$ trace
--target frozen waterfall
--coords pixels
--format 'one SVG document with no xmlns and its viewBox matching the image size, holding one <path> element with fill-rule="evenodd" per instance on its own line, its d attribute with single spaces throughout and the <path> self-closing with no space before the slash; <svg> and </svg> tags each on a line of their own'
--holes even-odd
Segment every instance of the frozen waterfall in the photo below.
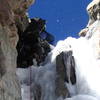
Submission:
<svg viewBox="0 0 100 100">
<path fill-rule="evenodd" d="M 100 73 L 99 61 L 100 60 L 96 59 L 93 46 L 91 44 L 90 40 L 85 37 L 82 37 L 78 39 L 73 38 L 69 37 L 63 41 L 59 41 L 56 46 L 48 55 L 48 56 L 45 61 L 41 66 L 32 66 L 26 69 L 17 68 L 17 74 L 22 85 L 22 100 L 100 100 L 100 77 L 99 79 Z M 65 52 L 69 52 L 67 51 L 72 51 L 72 56 L 74 57 L 75 61 L 75 68 L 76 78 L 76 82 L 73 86 L 70 81 L 69 83 L 65 82 L 67 88 L 70 95 L 67 99 L 67 95 L 64 99 L 62 96 L 58 97 L 57 96 L 55 92 L 56 86 L 55 82 L 56 80 L 57 75 L 56 70 L 56 58 L 60 53 Z M 66 62 L 66 58 L 64 62 L 65 64 Z M 68 67 L 68 66 L 69 65 L 65 66 Z M 68 72 L 67 69 L 66 72 Z"/>
<path fill-rule="evenodd" d="M 82 30 L 79 34 L 81 35 L 79 36 L 84 36 L 77 39 L 70 37 L 64 40 L 59 41 L 55 47 L 50 46 L 52 50 L 48 55 L 45 60 L 45 61 L 41 63 L 41 66 L 38 66 L 35 59 L 33 59 L 34 65 L 24 69 L 19 68 L 17 69 L 17 73 L 19 80 L 21 84 L 22 98 L 22 100 L 100 100 L 100 51 L 100 0 L 94 0 L 88 5 L 87 9 L 89 16 L 89 22 L 86 28 Z"/>
<path fill-rule="evenodd" d="M 88 30 L 85 37 L 81 37 L 77 39 L 70 37 L 67 38 L 67 39 L 59 41 L 57 44 L 48 55 L 45 60 L 41 65 L 41 66 L 34 65 L 24 69 L 18 68 L 17 70 L 17 74 L 21 84 L 22 96 L 22 100 L 100 100 L 100 77 L 99 79 L 100 73 L 100 61 L 99 57 L 100 51 L 100 42 L 99 44 L 100 38 L 100 21 L 98 18 L 93 24 L 89 26 Z"/>
</svg>

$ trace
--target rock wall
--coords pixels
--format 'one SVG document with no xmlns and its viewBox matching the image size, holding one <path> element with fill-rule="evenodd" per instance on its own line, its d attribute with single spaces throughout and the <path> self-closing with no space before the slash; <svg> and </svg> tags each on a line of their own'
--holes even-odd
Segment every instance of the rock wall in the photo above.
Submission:
<svg viewBox="0 0 100 100">
<path fill-rule="evenodd" d="M 84 29 L 80 31 L 79 35 L 81 36 L 85 36 L 87 32 L 88 31 L 90 26 L 98 19 L 100 19 L 100 0 L 93 0 L 87 7 L 87 12 L 89 16 L 89 21 L 86 27 L 85 29 L 84 27 Z"/>
<path fill-rule="evenodd" d="M 35 1 L 33 0 L 0 0 L 0 100 L 21 100 L 21 94 L 20 85 L 17 79 L 16 72 L 16 59 L 17 55 L 16 46 L 18 40 L 17 29 L 19 26 L 23 31 L 27 24 L 23 24 L 26 23 L 27 23 L 28 19 L 26 14 L 27 8 Z"/>
<path fill-rule="evenodd" d="M 94 0 L 87 6 L 87 10 L 89 17 L 89 21 L 87 27 L 86 25 L 86 29 L 85 27 L 84 29 L 80 31 L 79 35 L 84 37 L 89 40 L 90 43 L 94 50 L 95 56 L 97 59 L 100 59 L 100 33 L 99 35 L 100 31 L 100 0 Z"/>
</svg>

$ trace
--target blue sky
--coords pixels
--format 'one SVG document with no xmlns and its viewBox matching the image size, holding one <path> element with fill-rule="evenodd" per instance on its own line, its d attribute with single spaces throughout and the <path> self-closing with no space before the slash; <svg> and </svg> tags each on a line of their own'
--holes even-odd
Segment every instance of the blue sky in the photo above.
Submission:
<svg viewBox="0 0 100 100">
<path fill-rule="evenodd" d="M 47 31 L 55 36 L 55 42 L 59 41 L 57 40 L 62 40 L 69 36 L 76 37 L 78 37 L 78 34 L 81 29 L 85 27 L 88 21 L 88 16 L 86 10 L 87 5 L 88 5 L 90 1 L 91 3 L 91 0 L 36 0 L 35 4 L 30 7 L 28 13 L 29 11 L 29 15 L 31 18 L 36 17 L 40 17 L 46 20 L 47 20 Z"/>
</svg>

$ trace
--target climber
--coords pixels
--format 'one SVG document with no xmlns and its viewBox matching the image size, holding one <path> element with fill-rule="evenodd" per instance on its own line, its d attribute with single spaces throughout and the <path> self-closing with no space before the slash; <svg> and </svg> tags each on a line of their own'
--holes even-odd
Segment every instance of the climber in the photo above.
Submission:
<svg viewBox="0 0 100 100">
<path fill-rule="evenodd" d="M 38 27 L 37 31 L 38 29 L 39 33 L 40 38 L 41 38 L 48 41 L 50 44 L 53 44 L 54 40 L 54 36 L 49 33 L 45 30 L 46 28 L 46 24 L 45 26 L 46 22 L 46 21 L 40 18 L 35 18 L 31 19 L 31 21 L 33 24 L 36 20 L 37 22 L 37 27 L 36 26 L 35 24 L 35 26 L 37 29 Z M 34 30 L 33 27 L 32 29 Z M 35 30 L 36 30 L 36 29 L 35 29 Z"/>
<path fill-rule="evenodd" d="M 53 45 L 54 40 L 54 36 L 49 33 L 45 31 L 43 31 L 42 33 L 41 31 L 40 37 L 43 39 L 47 40 L 48 42 L 49 43 Z"/>
<path fill-rule="evenodd" d="M 49 44 L 51 41 L 52 43 L 54 39 L 52 35 L 51 35 L 47 32 L 45 30 L 45 20 L 44 20 L 40 18 L 33 18 L 26 29 L 25 30 L 23 33 L 22 31 L 20 36 L 19 34 L 19 40 L 16 48 L 17 48 L 18 53 L 17 60 L 17 67 L 21 67 L 23 68 L 33 65 L 33 59 L 36 59 L 38 65 L 45 60 L 46 55 L 47 57 L 48 52 L 50 52 L 50 48 Z M 45 38 L 44 39 L 43 34 L 45 34 Z"/>
</svg>

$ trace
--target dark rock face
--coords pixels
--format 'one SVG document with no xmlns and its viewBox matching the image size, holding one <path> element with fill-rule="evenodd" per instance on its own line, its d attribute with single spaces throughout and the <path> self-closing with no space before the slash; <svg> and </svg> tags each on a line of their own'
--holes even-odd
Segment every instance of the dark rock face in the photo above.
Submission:
<svg viewBox="0 0 100 100">
<path fill-rule="evenodd" d="M 23 33 L 20 29 L 19 33 L 20 31 L 19 36 L 19 41 L 17 45 L 18 56 L 17 59 L 17 66 L 23 68 L 28 67 L 34 64 L 33 61 L 33 59 L 36 59 L 38 65 L 45 60 L 45 58 L 50 51 L 50 47 L 49 44 L 46 39 L 41 38 L 40 35 L 41 33 L 45 31 L 45 21 L 41 19 L 38 20 L 32 19 L 28 26 Z"/>
<path fill-rule="evenodd" d="M 68 77 L 67 81 L 69 84 L 69 80 L 73 85 L 77 82 L 76 81 L 75 68 L 75 61 L 73 56 L 72 55 L 72 51 L 67 51 L 69 52 L 65 52 L 63 53 L 64 63 L 65 67 L 66 65 L 66 69 L 67 79 Z"/>
<path fill-rule="evenodd" d="M 65 87 L 65 82 L 69 83 L 70 80 L 73 85 L 76 83 L 75 69 L 75 65 L 74 58 L 72 55 L 72 51 L 67 51 L 69 52 L 63 52 L 59 55 L 57 56 L 56 61 L 56 67 L 57 77 L 55 83 L 56 81 L 56 87 L 55 92 L 57 96 L 58 97 L 62 96 L 63 98 L 71 96 L 70 95 L 70 94 L 66 86 Z"/>
<path fill-rule="evenodd" d="M 64 63 L 63 54 L 65 53 L 62 52 L 61 54 L 57 56 L 56 61 L 56 65 L 57 77 L 55 83 L 56 81 L 56 86 L 55 93 L 57 96 L 58 97 L 63 96 L 64 99 L 66 97 L 69 96 L 68 90 L 66 86 L 65 85 L 65 81 L 67 80 L 68 82 L 68 78 L 66 74 L 66 65 L 65 67 Z"/>
</svg>

